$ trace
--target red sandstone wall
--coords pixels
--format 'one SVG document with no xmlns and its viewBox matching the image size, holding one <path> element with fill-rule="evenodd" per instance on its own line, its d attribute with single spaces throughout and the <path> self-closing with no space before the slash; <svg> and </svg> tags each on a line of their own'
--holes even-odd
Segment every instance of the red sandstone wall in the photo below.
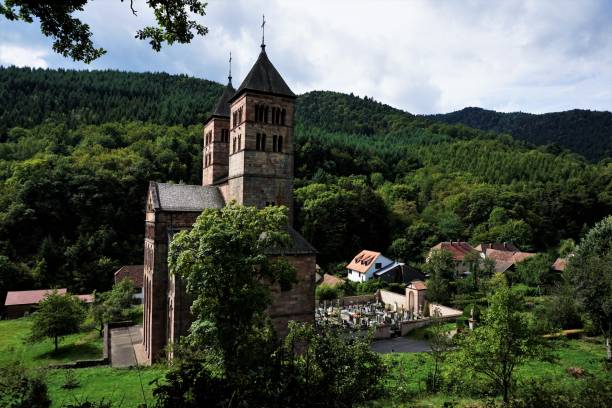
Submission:
<svg viewBox="0 0 612 408">
<path fill-rule="evenodd" d="M 272 288 L 273 302 L 268 311 L 272 319 L 274 325 L 279 335 L 283 336 L 287 334 L 287 325 L 290 320 L 313 323 L 314 321 L 315 299 L 315 280 L 316 258 L 314 254 L 311 255 L 304 255 L 286 256 L 288 261 L 296 270 L 297 283 L 292 286 L 291 290 L 283 292 L 277 284 Z"/>
</svg>

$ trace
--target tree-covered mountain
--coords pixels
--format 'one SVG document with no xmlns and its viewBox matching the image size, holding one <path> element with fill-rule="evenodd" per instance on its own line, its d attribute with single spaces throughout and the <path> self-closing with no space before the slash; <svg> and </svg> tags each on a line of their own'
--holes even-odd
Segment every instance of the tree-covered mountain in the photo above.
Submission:
<svg viewBox="0 0 612 408">
<path fill-rule="evenodd" d="M 527 250 L 552 251 L 563 238 L 577 239 L 587 228 L 612 211 L 612 161 L 593 164 L 576 154 L 539 147 L 505 136 L 460 125 L 440 123 L 417 117 L 366 98 L 330 92 L 312 92 L 298 97 L 296 114 L 295 179 L 296 225 L 319 251 L 318 263 L 329 270 L 364 248 L 383 251 L 414 264 L 422 261 L 425 250 L 440 240 L 510 241 Z M 202 120 L 223 88 L 216 83 L 180 76 L 102 72 L 51 71 L 9 68 L 0 70 L 0 128 L 0 297 L 5 289 L 64 286 L 79 292 L 108 288 L 116 266 L 142 262 L 144 198 L 149 181 L 201 183 Z"/>
<path fill-rule="evenodd" d="M 119 121 L 141 121 L 166 125 L 188 125 L 202 123 L 224 87 L 218 83 L 186 76 L 161 73 L 134 73 L 115 71 L 82 71 L 0 67 L 0 141 L 10 127 L 32 127 L 50 119 L 73 126 Z M 566 148 L 593 161 L 612 156 L 612 113 L 580 110 L 537 115 L 524 113 L 502 113 L 476 108 L 468 108 L 448 114 L 416 116 L 368 98 L 328 91 L 316 91 L 300 95 L 297 101 L 297 122 L 307 126 L 333 132 L 344 132 L 372 135 L 420 127 L 432 126 L 432 122 L 452 124 L 465 124 L 465 128 L 454 128 L 470 134 L 469 127 L 492 132 L 510 134 L 516 139 L 536 145 L 547 145 L 548 150 L 556 154 Z"/>
<path fill-rule="evenodd" d="M 104 71 L 80 71 L 59 69 L 55 70 L 10 67 L 4 68 L 0 67 L 0 133 L 14 126 L 31 127 L 50 119 L 68 124 L 96 124 L 117 121 L 144 121 L 166 125 L 202 123 L 223 88 L 220 84 L 183 75 L 171 75 L 164 73 L 133 73 L 108 70 Z"/>
<path fill-rule="evenodd" d="M 463 124 L 474 128 L 502 133 L 510 133 L 515 139 L 523 140 L 536 145 L 551 145 L 571 150 L 584 156 L 590 160 L 598 160 L 612 156 L 612 112 L 606 112 L 574 109 L 569 111 L 540 114 L 534 114 L 519 112 L 505 113 L 471 107 L 450 113 L 425 116 L 430 120 L 451 124 Z"/>
</svg>

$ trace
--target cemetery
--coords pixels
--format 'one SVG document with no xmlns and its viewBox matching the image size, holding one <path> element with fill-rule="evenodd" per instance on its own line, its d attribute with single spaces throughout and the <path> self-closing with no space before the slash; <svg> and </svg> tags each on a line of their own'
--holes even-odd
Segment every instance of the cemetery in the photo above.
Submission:
<svg viewBox="0 0 612 408">
<path fill-rule="evenodd" d="M 406 288 L 406 294 L 401 294 L 385 290 L 378 290 L 375 294 L 345 297 L 340 299 L 316 301 L 315 320 L 317 325 L 342 327 L 351 332 L 361 332 L 365 333 L 372 329 L 374 339 L 383 339 L 406 335 L 414 329 L 428 325 L 432 320 L 431 316 L 436 316 L 446 321 L 452 321 L 462 315 L 462 311 L 425 301 L 426 285 L 420 281 L 413 281 Z"/>
</svg>

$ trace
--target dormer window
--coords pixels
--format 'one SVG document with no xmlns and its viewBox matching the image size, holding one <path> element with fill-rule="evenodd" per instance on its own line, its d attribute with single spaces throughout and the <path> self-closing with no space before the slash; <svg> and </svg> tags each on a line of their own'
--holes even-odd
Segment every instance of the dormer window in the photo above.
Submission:
<svg viewBox="0 0 612 408">
<path fill-rule="evenodd" d="M 382 267 L 382 263 L 377 262 L 376 264 L 375 262 L 375 269 L 381 269 Z"/>
</svg>

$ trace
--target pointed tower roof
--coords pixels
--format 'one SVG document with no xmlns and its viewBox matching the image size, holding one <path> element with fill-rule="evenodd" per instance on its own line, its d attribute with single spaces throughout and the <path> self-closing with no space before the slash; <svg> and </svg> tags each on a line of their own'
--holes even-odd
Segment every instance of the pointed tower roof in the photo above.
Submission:
<svg viewBox="0 0 612 408">
<path fill-rule="evenodd" d="M 264 93 L 295 98 L 296 97 L 269 59 L 265 51 L 265 45 L 262 45 L 262 50 L 257 60 L 234 95 L 230 100 L 231 102 L 244 92 L 251 91 L 258 93 Z"/>
<path fill-rule="evenodd" d="M 229 117 L 230 113 L 230 109 L 229 100 L 233 97 L 235 93 L 235 89 L 234 89 L 230 79 L 216 105 L 213 111 L 212 116 L 218 116 Z"/>
</svg>

